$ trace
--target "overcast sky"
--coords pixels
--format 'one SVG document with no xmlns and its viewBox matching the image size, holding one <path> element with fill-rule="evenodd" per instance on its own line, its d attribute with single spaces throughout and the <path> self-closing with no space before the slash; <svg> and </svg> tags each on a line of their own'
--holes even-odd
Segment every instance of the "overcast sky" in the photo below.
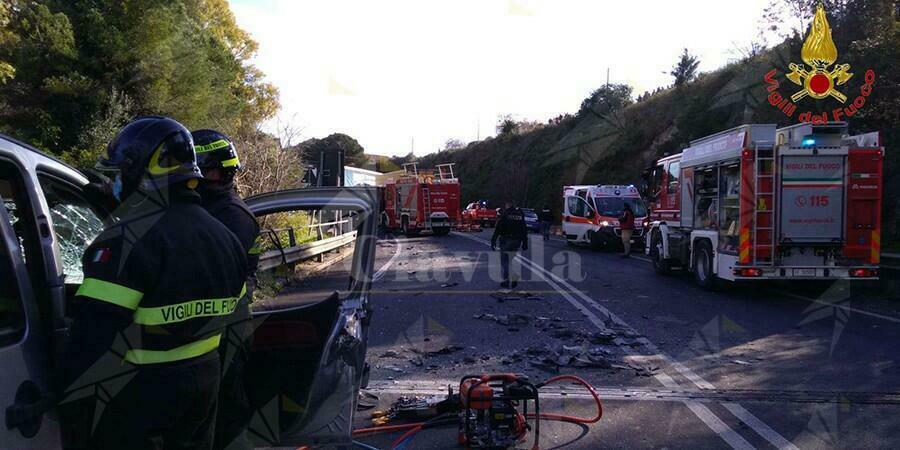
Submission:
<svg viewBox="0 0 900 450">
<path fill-rule="evenodd" d="M 512 114 L 518 118 L 543 121 L 563 113 L 574 113 L 585 96 L 605 82 L 608 67 L 611 81 L 631 84 L 636 94 L 672 83 L 667 73 L 685 47 L 701 58 L 700 71 L 712 71 L 736 57 L 735 48 L 748 45 L 757 35 L 762 10 L 769 0 L 602 1 L 598 0 L 395 0 L 346 1 L 342 0 L 229 0 L 238 22 L 260 45 L 255 63 L 281 91 L 282 119 L 303 127 L 302 138 L 321 137 L 339 131 L 357 138 L 368 153 L 396 155 L 409 153 L 414 138 L 415 154 L 422 155 L 439 149 L 447 139 L 473 140 L 493 135 L 498 114 Z"/>
</svg>

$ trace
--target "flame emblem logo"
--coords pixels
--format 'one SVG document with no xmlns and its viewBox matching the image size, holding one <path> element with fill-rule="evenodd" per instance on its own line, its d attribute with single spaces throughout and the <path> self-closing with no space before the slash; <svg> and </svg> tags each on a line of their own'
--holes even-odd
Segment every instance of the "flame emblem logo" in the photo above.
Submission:
<svg viewBox="0 0 900 450">
<path fill-rule="evenodd" d="M 791 100 L 795 102 L 807 96 L 816 99 L 822 99 L 830 96 L 843 103 L 847 100 L 846 96 L 834 88 L 847 82 L 854 75 L 849 72 L 850 64 L 839 64 L 828 70 L 837 59 L 837 49 L 832 38 L 832 32 L 827 20 L 824 7 L 819 3 L 810 31 L 803 45 L 801 52 L 801 57 L 805 65 L 790 63 L 791 73 L 787 73 L 787 79 L 803 88 L 791 96 Z M 807 65 L 812 70 L 806 70 Z"/>
</svg>

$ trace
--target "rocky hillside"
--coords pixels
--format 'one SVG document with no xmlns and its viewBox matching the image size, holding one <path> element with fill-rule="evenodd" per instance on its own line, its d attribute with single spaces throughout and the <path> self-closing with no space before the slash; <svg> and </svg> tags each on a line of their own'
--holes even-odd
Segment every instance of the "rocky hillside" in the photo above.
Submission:
<svg viewBox="0 0 900 450">
<path fill-rule="evenodd" d="M 511 200 L 534 208 L 549 204 L 558 211 L 561 206 L 561 186 L 574 183 L 639 184 L 641 171 L 659 156 L 680 151 L 692 140 L 745 123 L 775 123 L 781 126 L 798 122 L 796 113 L 791 119 L 769 104 L 764 76 L 775 68 L 783 91 L 789 95 L 796 89 L 785 77 L 789 61 L 799 61 L 801 39 L 793 39 L 763 54 L 731 64 L 714 72 L 703 74 L 688 84 L 664 90 L 617 111 L 603 115 L 587 112 L 552 123 L 526 133 L 512 133 L 472 143 L 464 148 L 436 153 L 420 158 L 420 167 L 427 167 L 442 162 L 455 162 L 463 187 L 464 201 L 486 199 L 496 202 Z M 859 95 L 866 68 L 872 68 L 878 74 L 873 93 L 859 113 L 849 120 L 853 133 L 880 130 L 887 145 L 885 223 L 884 241 L 897 245 L 900 241 L 896 212 L 900 190 L 900 119 L 898 115 L 900 72 L 891 62 L 899 53 L 900 45 L 891 45 L 888 53 L 883 49 L 842 53 L 841 60 L 850 64 L 857 74 L 840 89 L 852 99 Z M 819 101 L 803 100 L 797 106 L 813 111 L 830 111 L 836 107 L 834 99 Z"/>
</svg>

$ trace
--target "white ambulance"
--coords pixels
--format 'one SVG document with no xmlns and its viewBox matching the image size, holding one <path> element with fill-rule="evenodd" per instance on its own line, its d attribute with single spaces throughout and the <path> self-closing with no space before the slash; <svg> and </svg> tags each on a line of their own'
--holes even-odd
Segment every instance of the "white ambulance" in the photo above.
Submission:
<svg viewBox="0 0 900 450">
<path fill-rule="evenodd" d="M 637 189 L 631 185 L 575 185 L 563 187 L 564 205 L 562 220 L 563 231 L 568 244 L 588 244 L 594 248 L 611 249 L 621 247 L 621 232 L 619 220 L 623 213 L 625 203 L 629 204 L 635 216 L 635 227 L 631 241 L 638 246 L 644 246 L 645 224 L 648 216 L 647 209 Z"/>
</svg>

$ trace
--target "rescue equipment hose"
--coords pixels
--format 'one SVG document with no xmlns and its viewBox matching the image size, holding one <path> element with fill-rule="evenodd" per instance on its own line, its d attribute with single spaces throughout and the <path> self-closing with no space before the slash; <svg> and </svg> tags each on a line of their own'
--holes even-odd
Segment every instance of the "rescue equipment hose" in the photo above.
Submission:
<svg viewBox="0 0 900 450">
<path fill-rule="evenodd" d="M 353 430 L 353 436 L 366 435 L 394 431 L 406 430 L 404 434 L 394 441 L 391 448 L 395 450 L 403 450 L 408 443 L 421 431 L 425 428 L 456 422 L 453 415 L 443 414 L 423 422 L 393 425 L 385 425 Z M 597 422 L 602 418 L 603 410 L 601 399 L 593 386 L 585 380 L 575 375 L 558 375 L 536 385 L 538 389 L 551 384 L 566 380 L 571 381 L 586 388 L 594 399 L 597 407 L 597 413 L 595 417 L 588 418 L 550 413 L 528 413 L 527 418 L 583 424 L 592 424 Z M 359 447 L 369 449 L 375 447 Z"/>
</svg>

